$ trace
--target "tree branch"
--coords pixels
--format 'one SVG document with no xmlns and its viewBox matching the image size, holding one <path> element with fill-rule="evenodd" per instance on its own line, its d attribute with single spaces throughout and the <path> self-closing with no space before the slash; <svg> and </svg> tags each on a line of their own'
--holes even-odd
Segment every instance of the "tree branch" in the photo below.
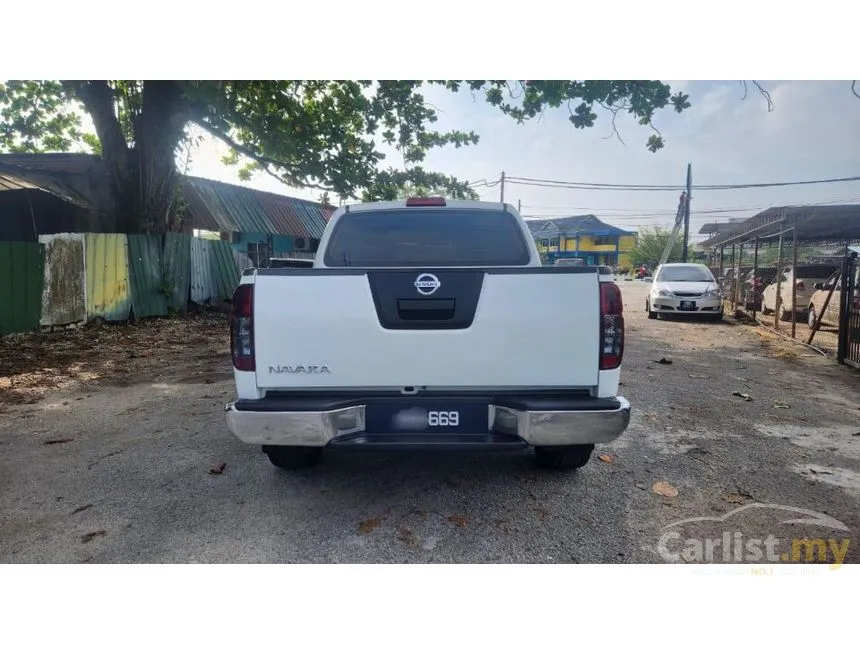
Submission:
<svg viewBox="0 0 860 645">
<path fill-rule="evenodd" d="M 756 81 L 752 81 L 753 84 L 765 98 L 767 102 L 768 108 L 768 112 L 773 112 L 774 106 L 770 93 L 766 90 Z"/>
<path fill-rule="evenodd" d="M 616 121 L 618 113 L 622 108 L 621 106 L 610 106 L 601 101 L 597 101 L 598 105 L 612 114 L 611 126 L 611 130 L 610 134 L 602 138 L 607 139 L 614 137 L 620 141 L 622 145 L 627 145 L 621 137 L 616 125 Z"/>
<path fill-rule="evenodd" d="M 114 109 L 114 96 L 106 81 L 62 81 L 63 87 L 80 100 L 91 117 L 98 137 L 102 147 L 102 156 L 107 165 L 119 169 L 125 167 L 129 149 Z"/>
<path fill-rule="evenodd" d="M 224 143 L 237 152 L 247 157 L 259 165 L 261 169 L 284 184 L 303 188 L 323 190 L 333 190 L 329 187 L 308 182 L 284 171 L 284 176 L 273 171 L 270 166 L 283 168 L 283 165 L 270 158 L 260 155 L 248 147 L 238 143 L 228 136 L 201 119 L 196 119 L 194 123 L 210 134 Z"/>
</svg>

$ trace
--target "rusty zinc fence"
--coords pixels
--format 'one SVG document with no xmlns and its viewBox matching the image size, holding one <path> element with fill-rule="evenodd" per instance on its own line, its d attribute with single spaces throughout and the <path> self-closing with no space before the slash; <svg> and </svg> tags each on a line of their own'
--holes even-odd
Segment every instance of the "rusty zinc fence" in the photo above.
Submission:
<svg viewBox="0 0 860 645">
<path fill-rule="evenodd" d="M 65 234 L 39 235 L 39 241 L 44 247 L 44 274 L 41 309 L 40 326 L 45 327 L 63 326 L 80 322 L 86 319 L 86 279 L 84 267 L 84 234 Z"/>
<path fill-rule="evenodd" d="M 39 236 L 39 242 L 0 242 L 0 335 L 78 324 L 97 318 L 112 321 L 159 316 L 186 310 L 190 301 L 202 305 L 222 303 L 230 299 L 240 279 L 241 269 L 249 264 L 248 258 L 236 254 L 227 241 L 203 239 L 176 233 L 159 235 L 83 234 L 65 233 Z"/>
</svg>

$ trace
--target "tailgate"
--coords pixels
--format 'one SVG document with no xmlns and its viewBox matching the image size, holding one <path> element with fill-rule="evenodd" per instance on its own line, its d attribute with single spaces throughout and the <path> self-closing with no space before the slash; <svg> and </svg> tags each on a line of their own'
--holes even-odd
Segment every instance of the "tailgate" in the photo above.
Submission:
<svg viewBox="0 0 860 645">
<path fill-rule="evenodd" d="M 590 387 L 598 384 L 600 299 L 597 268 L 587 267 L 513 269 L 381 270 L 259 270 L 254 285 L 254 337 L 257 387 L 264 389 L 319 387 L 349 389 L 420 387 L 468 388 L 541 387 Z"/>
</svg>

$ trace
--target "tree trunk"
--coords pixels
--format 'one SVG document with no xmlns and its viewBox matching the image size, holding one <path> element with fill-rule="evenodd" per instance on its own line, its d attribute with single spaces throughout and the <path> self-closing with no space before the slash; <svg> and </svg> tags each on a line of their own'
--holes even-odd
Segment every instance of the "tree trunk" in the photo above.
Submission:
<svg viewBox="0 0 860 645">
<path fill-rule="evenodd" d="M 139 170 L 141 215 L 149 232 L 177 231 L 182 227 L 179 193 L 179 174 L 176 167 L 175 156 L 188 119 L 187 110 L 183 91 L 175 81 L 144 81 L 142 110 L 135 124 L 135 151 Z"/>
<path fill-rule="evenodd" d="M 108 173 L 122 230 L 131 233 L 154 233 L 179 230 L 181 226 L 178 175 L 175 163 L 175 153 L 183 136 L 189 113 L 183 92 L 176 81 L 144 81 L 140 113 L 130 115 L 134 132 L 134 146 L 129 145 L 117 115 L 117 106 L 121 100 L 105 81 L 68 81 L 63 84 L 80 99 L 93 121 L 102 149 L 102 157 Z M 121 107 L 128 112 L 129 105 Z"/>
<path fill-rule="evenodd" d="M 91 117 L 102 148 L 101 155 L 109 177 L 111 191 L 114 197 L 116 214 L 118 218 L 119 230 L 130 232 L 137 232 L 141 229 L 139 213 L 139 203 L 137 173 L 130 151 L 118 119 L 116 115 L 114 94 L 106 81 L 66 81 L 62 84 L 80 100 Z"/>
</svg>

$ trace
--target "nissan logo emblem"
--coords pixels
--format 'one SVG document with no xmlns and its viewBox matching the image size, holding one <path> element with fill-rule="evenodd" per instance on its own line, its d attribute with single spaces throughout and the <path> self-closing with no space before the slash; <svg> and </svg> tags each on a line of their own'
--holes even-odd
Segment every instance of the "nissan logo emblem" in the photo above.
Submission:
<svg viewBox="0 0 860 645">
<path fill-rule="evenodd" d="M 415 280 L 414 285 L 419 294 L 429 296 L 436 292 L 440 288 L 441 283 L 435 275 L 428 273 L 421 273 Z"/>
</svg>

